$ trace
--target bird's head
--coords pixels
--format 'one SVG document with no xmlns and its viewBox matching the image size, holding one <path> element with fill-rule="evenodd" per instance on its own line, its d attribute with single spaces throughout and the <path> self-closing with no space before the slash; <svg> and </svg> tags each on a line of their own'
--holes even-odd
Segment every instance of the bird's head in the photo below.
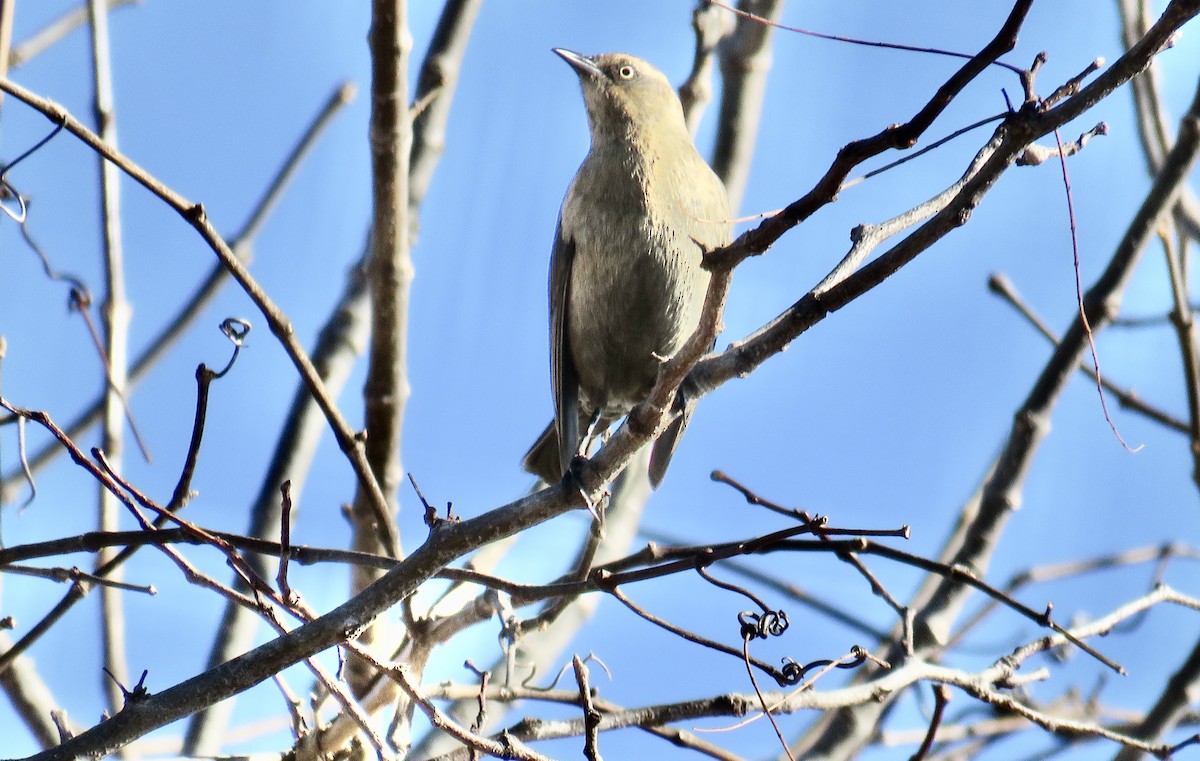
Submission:
<svg viewBox="0 0 1200 761">
<path fill-rule="evenodd" d="M 554 52 L 572 66 L 579 78 L 589 118 L 593 139 L 628 138 L 631 134 L 666 131 L 673 135 L 688 135 L 679 99 L 665 75 L 644 60 L 624 53 L 607 53 L 588 57 L 568 50 L 556 48 Z"/>
</svg>

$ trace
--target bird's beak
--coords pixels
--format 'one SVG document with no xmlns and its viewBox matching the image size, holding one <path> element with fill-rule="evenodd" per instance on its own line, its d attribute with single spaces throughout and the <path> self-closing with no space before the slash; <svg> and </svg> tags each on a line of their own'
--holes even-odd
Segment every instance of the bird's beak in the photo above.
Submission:
<svg viewBox="0 0 1200 761">
<path fill-rule="evenodd" d="M 591 58 L 569 50 L 559 48 L 555 48 L 551 50 L 566 61 L 576 72 L 581 77 L 585 76 L 593 78 L 602 76 L 602 71 Z"/>
</svg>

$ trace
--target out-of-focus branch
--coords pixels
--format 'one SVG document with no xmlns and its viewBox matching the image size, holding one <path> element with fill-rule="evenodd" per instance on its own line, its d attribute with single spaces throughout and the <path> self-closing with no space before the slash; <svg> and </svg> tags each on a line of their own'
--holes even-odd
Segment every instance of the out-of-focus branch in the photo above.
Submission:
<svg viewBox="0 0 1200 761">
<path fill-rule="evenodd" d="M 17 68 L 58 42 L 76 29 L 88 22 L 89 16 L 89 7 L 82 4 L 55 19 L 21 43 L 6 51 L 4 56 L 1 60 L 6 61 L 8 68 Z M 110 11 L 134 4 L 140 4 L 143 0 L 107 0 L 107 9 Z M 15 5 L 15 0 L 2 0 L 1 4 Z"/>
<path fill-rule="evenodd" d="M 717 6 L 711 4 L 706 0 L 699 0 L 694 10 L 692 26 L 695 34 L 695 50 L 692 69 L 687 80 L 677 89 L 690 134 L 695 137 L 704 110 L 712 96 L 712 61 L 718 46 L 732 30 L 732 20 Z"/>
<path fill-rule="evenodd" d="M 1132 96 L 1138 119 L 1138 135 L 1151 177 L 1158 173 L 1171 141 L 1168 118 L 1162 96 L 1160 70 L 1153 61 L 1146 71 L 1132 81 Z M 1150 3 L 1145 0 L 1117 0 L 1121 21 L 1122 42 L 1127 49 L 1135 44 L 1148 30 L 1152 22 Z M 1176 209 L 1175 222 L 1192 240 L 1200 242 L 1200 203 L 1191 187 L 1184 189 Z"/>
<path fill-rule="evenodd" d="M 1165 544 L 1157 546 L 1143 547 L 1075 561 L 1069 561 L 1017 571 L 1002 588 L 1006 595 L 1014 595 L 1019 590 L 1030 585 L 1090 574 L 1104 570 L 1147 563 L 1154 561 L 1156 565 L 1154 584 L 1161 582 L 1169 560 L 1176 558 L 1200 559 L 1200 550 L 1187 545 L 1173 544 Z M 994 599 L 986 602 L 976 610 L 964 624 L 958 627 L 953 636 L 947 643 L 948 647 L 953 647 L 991 615 L 999 603 Z"/>
<path fill-rule="evenodd" d="M 1187 239 L 1181 236 L 1179 240 L 1171 240 L 1164 234 L 1164 251 L 1168 264 L 1174 308 L 1171 315 L 1171 320 L 1176 329 L 1183 359 L 1191 425 L 1193 468 L 1193 480 L 1200 484 L 1200 361 L 1197 356 L 1198 347 L 1195 317 L 1187 301 L 1189 293 L 1187 258 Z M 1198 640 L 1190 654 L 1167 681 L 1165 688 L 1147 715 L 1129 730 L 1131 735 L 1149 741 L 1157 741 L 1188 715 L 1193 696 L 1200 685 L 1200 640 Z M 1142 754 L 1125 746 L 1114 757 L 1114 761 L 1136 761 Z M 1193 107 L 1193 121 L 1200 121 L 1200 108 Z M 1196 102 L 1200 102 L 1199 88 Z"/>
<path fill-rule="evenodd" d="M 1120 387 L 1106 377 L 1100 376 L 1100 381 L 1105 391 L 1113 395 L 1124 408 L 1137 412 L 1173 430 L 1186 434 L 1190 434 L 1190 427 L 1188 423 L 1142 400 L 1133 390 Z M 1052 344 L 1058 344 L 1059 338 L 1019 295 L 1015 287 L 1007 277 L 1000 273 L 995 273 L 989 277 L 988 288 L 1007 302 L 1041 334 Z M 1098 374 L 1088 361 L 1081 361 L 1078 369 L 1095 383 Z"/>
<path fill-rule="evenodd" d="M 114 469 L 120 471 L 123 456 L 126 401 L 130 308 L 126 297 L 120 199 L 120 174 L 118 168 L 98 156 L 98 166 L 101 176 L 102 234 L 105 268 L 105 301 L 101 308 L 105 342 L 103 361 L 106 365 L 102 380 L 104 389 L 103 450 Z M 114 147 L 118 145 L 106 3 L 102 0 L 88 0 L 88 14 L 91 32 L 94 95 L 93 108 L 97 133 L 105 143 Z M 119 711 L 125 703 L 124 687 L 129 681 L 125 650 L 125 619 L 121 590 L 105 586 L 101 588 L 100 626 L 104 665 L 110 674 L 100 676 L 107 694 L 110 712 Z M 99 510 L 98 528 L 103 532 L 117 529 L 120 505 L 111 493 L 101 486 L 98 490 Z M 96 558 L 96 567 L 104 567 L 115 554 L 104 549 Z M 120 568 L 113 570 L 113 579 L 120 580 Z"/>
<path fill-rule="evenodd" d="M 1193 457 L 1193 481 L 1200 487 L 1200 355 L 1200 335 L 1188 301 L 1190 294 L 1190 270 L 1188 266 L 1187 237 L 1174 235 L 1176 227 L 1168 221 L 1160 233 L 1167 265 L 1173 307 L 1170 318 L 1175 331 L 1182 361 L 1184 382 L 1188 403 L 1191 443 L 1190 449 Z"/>
<path fill-rule="evenodd" d="M 366 380 L 363 391 L 367 459 L 387 501 L 388 516 L 375 515 L 362 493 L 356 495 L 351 514 L 353 548 L 372 553 L 380 549 L 400 558 L 401 548 L 380 543 L 378 520 L 394 521 L 399 508 L 397 491 L 402 480 L 401 441 L 405 408 L 410 392 L 407 363 L 409 300 L 413 271 L 411 252 L 414 213 L 409 190 L 413 143 L 413 113 L 409 107 L 409 60 L 412 44 L 407 15 L 407 0 L 374 0 L 368 41 L 372 63 L 371 110 L 368 135 L 372 165 L 372 213 L 368 270 L 372 319 Z M 371 663 L 352 652 L 347 662 L 347 678 L 356 696 L 367 696 L 376 675 Z M 359 638 L 362 643 L 392 652 L 401 638 L 393 633 L 397 627 L 377 619 Z M 351 580 L 351 592 L 356 594 L 378 579 L 379 572 L 355 567 Z M 407 664 L 419 682 L 425 664 L 423 657 Z M 406 724 L 415 704 L 398 707 L 396 715 Z M 443 131 L 445 111 L 435 114 L 434 131 Z M 433 145 L 443 140 L 440 136 L 426 135 Z M 399 733 L 407 737 L 407 727 Z"/>
<path fill-rule="evenodd" d="M 1200 686 L 1200 642 L 1199 640 L 1185 660 L 1167 681 L 1165 688 L 1145 717 L 1127 731 L 1130 735 L 1148 742 L 1156 742 L 1189 715 L 1196 691 Z M 1114 757 L 1114 761 L 1136 761 L 1146 756 L 1136 748 L 1124 747 Z"/>
<path fill-rule="evenodd" d="M 721 43 L 719 53 L 723 84 L 717 137 L 712 163 L 715 171 L 723 181 L 730 197 L 730 206 L 736 212 L 744 194 L 757 137 L 771 55 L 770 44 L 775 28 L 744 16 L 739 16 L 732 34 Z M 784 0 L 739 0 L 738 9 L 773 22 L 777 21 L 784 6 Z"/>
<path fill-rule="evenodd" d="M 16 0 L 0 0 L 0 78 L 6 78 L 9 69 L 12 65 L 10 58 L 12 28 L 15 9 Z M 0 94 L 0 106 L 3 102 L 3 98 Z"/>
<path fill-rule="evenodd" d="M 1200 370 L 1197 366 L 1196 323 L 1188 302 L 1189 297 L 1187 239 L 1181 235 L 1179 241 L 1164 241 L 1171 280 L 1174 308 L 1171 317 L 1176 328 L 1183 356 L 1192 434 L 1193 478 L 1200 485 L 1200 451 L 1197 446 L 1200 418 Z M 1178 724 L 1191 703 L 1190 697 L 1200 682 L 1200 640 L 1189 655 L 1167 682 L 1166 687 L 1144 719 L 1130 731 L 1135 737 L 1150 739 L 1159 738 Z M 1134 80 L 1133 96 L 1139 119 L 1139 133 L 1149 169 L 1153 173 L 1162 172 L 1163 162 L 1171 160 L 1166 148 L 1170 142 L 1157 68 L 1152 65 L 1146 73 Z M 1187 187 L 1176 202 L 1175 225 L 1192 240 L 1200 243 L 1200 204 L 1191 190 Z M 1132 45 L 1148 24 L 1148 6 L 1127 0 L 1119 0 L 1123 41 L 1127 47 Z M 1115 761 L 1132 761 L 1143 754 L 1124 748 L 1114 756 Z M 1199 117 L 1194 101 L 1191 111 L 1193 130 Z M 1182 126 L 1179 141 L 1184 138 Z"/>
<path fill-rule="evenodd" d="M 30 659 L 23 656 L 15 659 L 7 669 L 0 670 L 0 686 L 16 713 L 43 748 L 50 748 L 59 742 L 58 729 L 53 714 L 59 711 L 61 704 L 57 702 Z M 0 651 L 6 651 L 12 647 L 12 641 L 5 635 L 0 633 Z"/>
<path fill-rule="evenodd" d="M 413 101 L 412 150 L 409 171 L 408 202 L 414 216 L 427 192 L 435 170 L 445 148 L 445 131 L 467 46 L 482 0 L 448 0 L 444 6 L 417 79 Z"/>
</svg>

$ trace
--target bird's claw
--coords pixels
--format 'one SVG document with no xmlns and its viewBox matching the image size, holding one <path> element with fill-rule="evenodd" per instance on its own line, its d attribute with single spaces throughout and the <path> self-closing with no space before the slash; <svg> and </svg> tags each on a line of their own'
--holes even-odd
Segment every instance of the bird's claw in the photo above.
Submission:
<svg viewBox="0 0 1200 761">
<path fill-rule="evenodd" d="M 572 459 L 564 475 L 562 484 L 565 489 L 580 494 L 587 508 L 599 526 L 603 526 L 603 505 L 606 500 L 602 497 L 599 503 L 593 501 L 589 495 L 589 491 L 585 484 L 584 475 L 593 470 L 590 459 L 577 453 Z"/>
</svg>

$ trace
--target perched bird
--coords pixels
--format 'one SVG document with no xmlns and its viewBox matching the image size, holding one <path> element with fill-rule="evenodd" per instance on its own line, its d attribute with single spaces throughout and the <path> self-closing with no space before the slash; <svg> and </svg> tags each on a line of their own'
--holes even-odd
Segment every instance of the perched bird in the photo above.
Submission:
<svg viewBox="0 0 1200 761">
<path fill-rule="evenodd" d="M 675 353 L 696 329 L 710 275 L 701 266 L 703 252 L 726 244 L 731 240 L 730 211 L 725 187 L 694 148 L 677 95 L 664 75 L 645 61 L 620 52 L 590 56 L 554 49 L 578 74 L 590 127 L 591 147 L 563 199 L 551 260 L 549 283 L 551 375 L 556 417 L 525 456 L 524 468 L 551 483 L 559 481 L 575 455 L 587 449 L 594 433 L 603 431 L 645 398 L 653 387 L 660 362 Z M 686 404 L 683 411 L 653 445 L 649 480 L 659 486 L 691 411 Z"/>
</svg>

